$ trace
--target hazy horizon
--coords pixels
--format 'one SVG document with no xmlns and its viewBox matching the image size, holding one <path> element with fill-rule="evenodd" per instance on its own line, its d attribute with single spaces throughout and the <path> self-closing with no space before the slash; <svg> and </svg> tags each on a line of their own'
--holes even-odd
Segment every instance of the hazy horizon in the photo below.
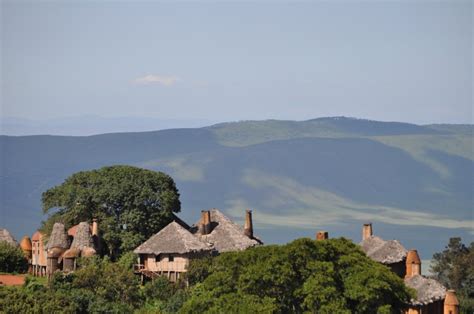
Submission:
<svg viewBox="0 0 474 314">
<path fill-rule="evenodd" d="M 123 116 L 111 117 L 106 117 L 95 115 L 85 115 L 83 116 L 74 116 L 52 119 L 29 119 L 13 117 L 0 117 L 0 135 L 15 136 L 44 135 L 75 136 L 89 136 L 110 133 L 142 132 L 184 128 L 201 128 L 223 123 L 232 123 L 246 121 L 284 120 L 279 119 L 245 120 L 223 121 L 216 121 L 201 119 L 165 119 L 135 116 L 127 117 Z M 405 121 L 389 121 L 373 120 L 360 117 L 349 117 L 343 116 L 347 118 L 386 122 L 412 123 Z M 298 122 L 322 118 L 338 118 L 337 117 L 314 117 L 303 120 L 286 120 L 289 121 L 298 121 Z M 453 123 L 427 123 L 417 125 L 444 124 L 457 125 Z"/>
</svg>

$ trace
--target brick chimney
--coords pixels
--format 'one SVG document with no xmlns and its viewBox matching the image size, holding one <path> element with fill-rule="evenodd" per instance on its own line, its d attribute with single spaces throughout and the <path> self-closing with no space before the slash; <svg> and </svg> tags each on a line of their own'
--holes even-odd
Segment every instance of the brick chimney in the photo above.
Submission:
<svg viewBox="0 0 474 314">
<path fill-rule="evenodd" d="M 421 275 L 421 261 L 418 254 L 417 250 L 412 249 L 408 251 L 406 259 L 406 273 L 405 278 L 409 278 L 416 275 Z"/>
<path fill-rule="evenodd" d="M 206 235 L 210 233 L 211 231 L 211 224 L 210 211 L 208 210 L 202 210 L 201 213 L 201 233 L 202 235 Z"/>
<path fill-rule="evenodd" d="M 94 236 L 98 237 L 99 235 L 98 223 L 96 218 L 93 218 L 92 221 L 92 236 Z"/>
<path fill-rule="evenodd" d="M 373 235 L 372 227 L 372 223 L 367 223 L 363 225 L 362 234 L 362 240 L 365 240 L 369 238 Z"/>
<path fill-rule="evenodd" d="M 448 290 L 445 297 L 444 304 L 444 313 L 447 314 L 459 314 L 459 302 L 456 296 L 455 290 Z"/>
<path fill-rule="evenodd" d="M 328 232 L 326 231 L 318 231 L 316 234 L 316 240 L 321 241 L 319 240 L 324 240 L 328 239 Z"/>
<path fill-rule="evenodd" d="M 252 211 L 248 209 L 247 208 L 246 213 L 244 229 L 244 234 L 250 238 L 253 238 L 253 228 L 252 215 Z"/>
</svg>

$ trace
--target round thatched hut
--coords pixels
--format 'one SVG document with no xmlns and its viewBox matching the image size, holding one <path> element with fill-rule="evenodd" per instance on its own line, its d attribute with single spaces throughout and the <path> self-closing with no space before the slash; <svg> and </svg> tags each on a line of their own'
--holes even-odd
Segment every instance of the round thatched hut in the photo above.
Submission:
<svg viewBox="0 0 474 314">
<path fill-rule="evenodd" d="M 16 241 L 7 229 L 0 228 L 0 242 L 6 242 L 14 246 L 17 246 L 18 244 Z"/>
<path fill-rule="evenodd" d="M 64 224 L 60 223 L 56 223 L 53 225 L 53 229 L 46 246 L 47 254 L 47 271 L 48 275 L 50 275 L 60 268 L 62 260 L 61 258 L 63 253 L 69 248 L 68 236 L 65 229 Z"/>
</svg>

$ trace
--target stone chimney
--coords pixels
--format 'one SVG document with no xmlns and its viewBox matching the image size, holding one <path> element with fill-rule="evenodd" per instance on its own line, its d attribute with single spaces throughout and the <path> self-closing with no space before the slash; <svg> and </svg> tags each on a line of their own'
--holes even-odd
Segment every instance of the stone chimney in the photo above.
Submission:
<svg viewBox="0 0 474 314">
<path fill-rule="evenodd" d="M 455 290 L 448 290 L 445 297 L 444 304 L 444 313 L 447 314 L 459 314 L 459 302 L 456 296 Z"/>
<path fill-rule="evenodd" d="M 210 211 L 208 210 L 202 210 L 201 213 L 201 233 L 202 235 L 206 235 L 210 233 L 211 231 L 211 224 Z"/>
<path fill-rule="evenodd" d="M 94 236 L 98 237 L 99 235 L 98 223 L 96 218 L 93 218 L 92 221 L 92 236 Z"/>
<path fill-rule="evenodd" d="M 326 231 L 318 231 L 316 234 L 316 240 L 321 241 L 319 240 L 324 240 L 328 239 L 328 232 Z"/>
<path fill-rule="evenodd" d="M 416 275 L 421 275 L 421 261 L 418 254 L 417 250 L 412 249 L 408 251 L 406 259 L 406 273 L 405 278 L 409 278 Z"/>
<path fill-rule="evenodd" d="M 244 229 L 244 234 L 250 238 L 253 238 L 253 228 L 252 215 L 252 211 L 248 209 L 247 208 L 246 213 Z"/>
<path fill-rule="evenodd" d="M 362 234 L 362 240 L 365 240 L 369 238 L 373 235 L 372 227 L 372 223 L 367 223 L 363 225 Z"/>
</svg>

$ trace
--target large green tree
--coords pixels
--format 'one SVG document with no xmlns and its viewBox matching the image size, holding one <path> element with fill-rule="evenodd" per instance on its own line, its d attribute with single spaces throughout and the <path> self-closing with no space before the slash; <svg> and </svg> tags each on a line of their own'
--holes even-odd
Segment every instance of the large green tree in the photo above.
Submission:
<svg viewBox="0 0 474 314">
<path fill-rule="evenodd" d="M 188 313 L 217 312 L 224 308 L 230 312 L 238 312 L 245 302 L 245 308 L 260 312 L 295 313 L 309 312 L 318 313 L 398 313 L 414 294 L 405 286 L 403 281 L 386 267 L 369 259 L 358 246 L 343 238 L 320 241 L 306 239 L 299 239 L 283 246 L 272 245 L 254 248 L 241 252 L 229 252 L 212 259 L 193 261 L 190 266 L 188 274 L 190 283 L 194 284 L 190 297 L 181 310 Z"/>
<path fill-rule="evenodd" d="M 474 242 L 471 243 L 469 247 L 462 243 L 462 239 L 458 237 L 449 238 L 449 242 L 443 251 L 435 254 L 433 256 L 431 267 L 431 271 L 439 281 L 449 288 L 457 291 L 458 298 L 460 302 L 460 309 L 461 313 L 474 313 Z"/>
<path fill-rule="evenodd" d="M 44 224 L 45 232 L 49 231 L 55 221 L 62 221 L 68 228 L 82 221 L 89 221 L 93 218 L 98 218 L 101 232 L 110 253 L 113 257 L 125 251 L 131 250 L 163 227 L 172 220 L 173 213 L 180 211 L 179 193 L 172 178 L 164 173 L 128 166 L 112 166 L 95 170 L 78 172 L 67 178 L 63 183 L 44 192 L 42 196 L 43 211 L 47 213 L 56 210 Z"/>
</svg>

